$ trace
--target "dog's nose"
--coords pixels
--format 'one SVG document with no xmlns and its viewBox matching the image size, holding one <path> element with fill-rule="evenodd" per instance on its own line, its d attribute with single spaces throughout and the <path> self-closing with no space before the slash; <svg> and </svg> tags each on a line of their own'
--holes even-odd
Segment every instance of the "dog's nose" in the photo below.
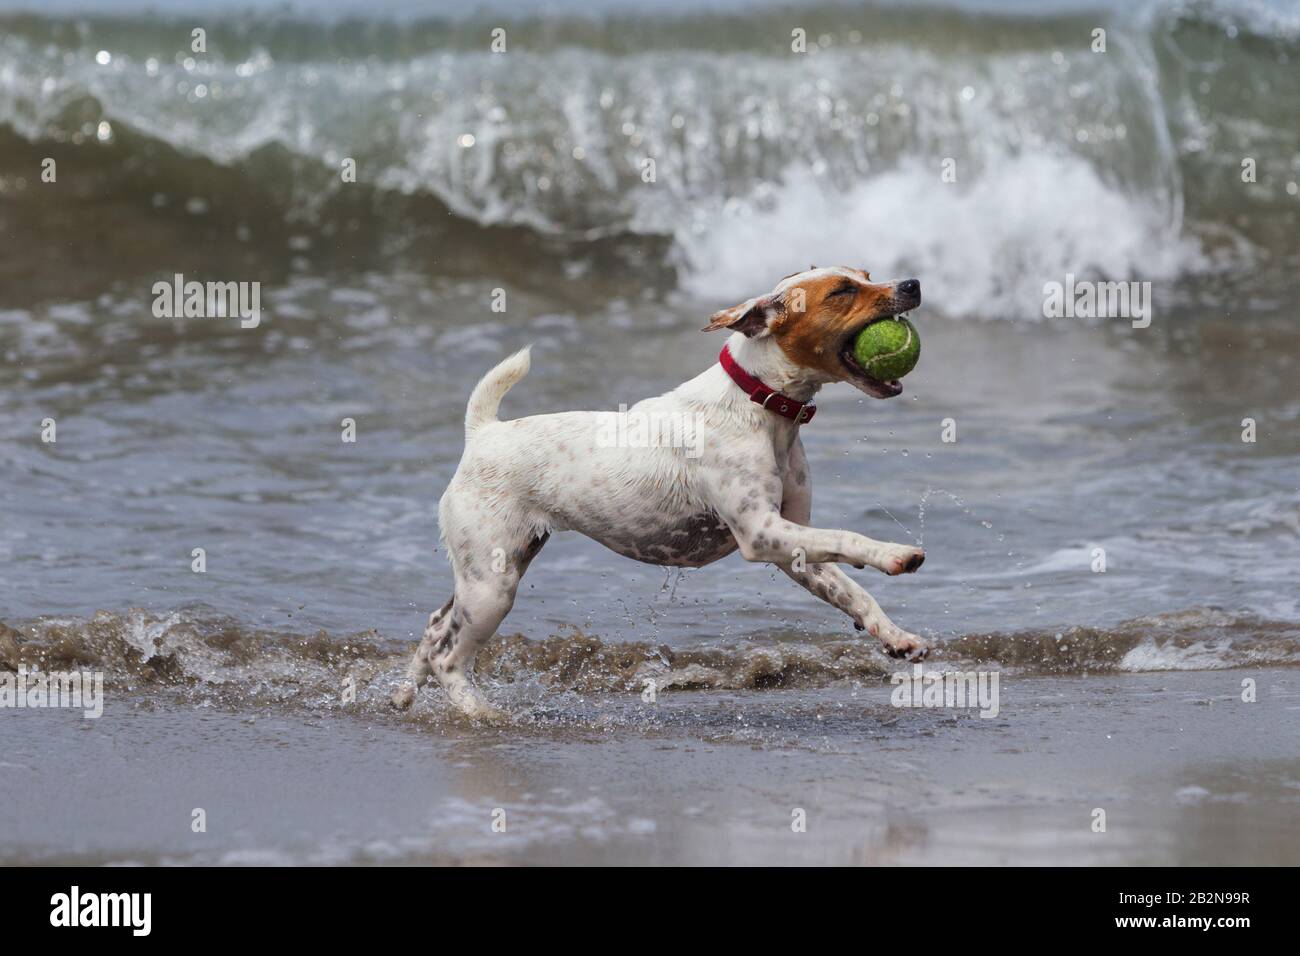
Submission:
<svg viewBox="0 0 1300 956">
<path fill-rule="evenodd" d="M 920 296 L 920 283 L 918 279 L 912 278 L 899 283 L 897 288 L 900 293 L 907 296 Z"/>
</svg>

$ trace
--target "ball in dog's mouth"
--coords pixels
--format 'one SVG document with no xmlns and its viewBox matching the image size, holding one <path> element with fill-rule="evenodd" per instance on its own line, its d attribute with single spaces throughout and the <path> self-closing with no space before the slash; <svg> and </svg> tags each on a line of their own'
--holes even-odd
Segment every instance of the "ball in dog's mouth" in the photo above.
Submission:
<svg viewBox="0 0 1300 956">
<path fill-rule="evenodd" d="M 863 390 L 877 398 L 895 397 L 903 391 L 900 379 L 913 369 L 919 356 L 920 346 L 919 335 L 904 313 L 873 319 L 847 339 L 840 351 L 840 359 L 857 385 Z"/>
<path fill-rule="evenodd" d="M 871 323 L 862 329 L 854 339 L 854 356 L 860 367 L 875 378 L 886 381 L 901 379 L 914 369 L 919 359 L 921 344 L 918 332 L 905 315 L 897 315 L 893 319 Z"/>
</svg>

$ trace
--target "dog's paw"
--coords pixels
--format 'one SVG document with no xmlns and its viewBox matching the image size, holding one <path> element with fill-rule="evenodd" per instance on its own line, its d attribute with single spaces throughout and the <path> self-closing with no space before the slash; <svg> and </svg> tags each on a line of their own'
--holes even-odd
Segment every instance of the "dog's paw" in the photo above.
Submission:
<svg viewBox="0 0 1300 956">
<path fill-rule="evenodd" d="M 467 718 L 473 721 L 490 725 L 502 725 L 509 722 L 509 715 L 493 705 L 469 682 L 461 680 L 448 680 L 443 684 L 451 701 Z"/>
<path fill-rule="evenodd" d="M 416 688 L 413 682 L 406 681 L 395 689 L 391 696 L 391 703 L 393 707 L 400 711 L 404 711 L 410 708 L 416 696 Z"/>
<path fill-rule="evenodd" d="M 476 725 L 490 727 L 503 727 L 511 723 L 509 714 L 499 708 L 481 700 L 476 703 L 467 705 L 461 701 L 456 701 L 456 705 L 463 716 Z"/>
<path fill-rule="evenodd" d="M 921 567 L 925 559 L 925 553 L 922 548 L 899 546 L 887 559 L 883 568 L 886 574 L 894 576 L 906 573 L 913 573 Z"/>
<path fill-rule="evenodd" d="M 893 626 L 886 628 L 879 628 L 874 625 L 869 625 L 867 630 L 879 639 L 886 654 L 892 657 L 920 662 L 928 656 L 930 647 L 922 638 Z"/>
</svg>

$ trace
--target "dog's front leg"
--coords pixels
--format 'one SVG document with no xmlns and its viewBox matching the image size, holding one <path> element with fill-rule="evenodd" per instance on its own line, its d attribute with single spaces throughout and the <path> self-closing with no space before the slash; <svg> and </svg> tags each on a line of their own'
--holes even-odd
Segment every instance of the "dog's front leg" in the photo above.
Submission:
<svg viewBox="0 0 1300 956">
<path fill-rule="evenodd" d="M 752 562 L 784 564 L 798 557 L 809 563 L 828 562 L 850 564 L 859 568 L 869 566 L 891 575 L 916 571 L 924 560 L 924 551 L 918 547 L 877 541 L 853 532 L 813 528 L 792 521 L 780 512 L 784 482 L 773 473 L 764 474 L 749 472 L 731 476 L 713 488 L 714 508 L 732 530 L 742 556 Z M 787 471 L 794 472 L 794 460 Z M 806 475 L 806 462 L 801 466 Z"/>
<path fill-rule="evenodd" d="M 833 563 L 810 563 L 793 559 L 778 565 L 784 573 L 815 596 L 847 614 L 858 630 L 864 630 L 881 641 L 888 654 L 921 660 L 930 649 L 923 639 L 902 629 L 893 623 L 870 594 Z M 797 440 L 791 450 L 789 462 L 782 488 L 781 515 L 796 524 L 807 526 L 811 516 L 811 479 L 801 442 Z"/>
<path fill-rule="evenodd" d="M 848 564 L 861 568 L 870 566 L 891 576 L 916 571 L 924 561 L 924 551 L 917 547 L 877 541 L 852 532 L 818 529 L 797 524 L 783 517 L 775 505 L 770 507 L 755 505 L 753 510 L 732 520 L 723 515 L 736 539 L 742 555 L 747 561 L 782 564 L 798 556 L 811 563 L 830 562 Z"/>
<path fill-rule="evenodd" d="M 881 642 L 886 652 L 892 656 L 918 660 L 924 658 L 929 650 L 928 644 L 921 638 L 900 628 L 889 618 L 870 594 L 834 564 L 824 563 L 807 564 L 799 571 L 792 562 L 776 565 L 788 576 L 815 596 L 850 616 L 858 630 L 864 630 Z"/>
</svg>

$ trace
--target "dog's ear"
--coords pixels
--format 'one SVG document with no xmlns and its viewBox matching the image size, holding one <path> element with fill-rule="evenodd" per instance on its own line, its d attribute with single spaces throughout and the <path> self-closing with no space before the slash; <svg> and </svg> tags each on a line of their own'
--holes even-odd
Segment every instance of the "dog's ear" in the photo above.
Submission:
<svg viewBox="0 0 1300 956">
<path fill-rule="evenodd" d="M 778 295 L 767 294 L 718 312 L 713 315 L 709 324 L 701 331 L 713 331 L 724 328 L 741 332 L 749 338 L 768 334 L 770 322 L 782 314 L 783 304 Z"/>
</svg>

